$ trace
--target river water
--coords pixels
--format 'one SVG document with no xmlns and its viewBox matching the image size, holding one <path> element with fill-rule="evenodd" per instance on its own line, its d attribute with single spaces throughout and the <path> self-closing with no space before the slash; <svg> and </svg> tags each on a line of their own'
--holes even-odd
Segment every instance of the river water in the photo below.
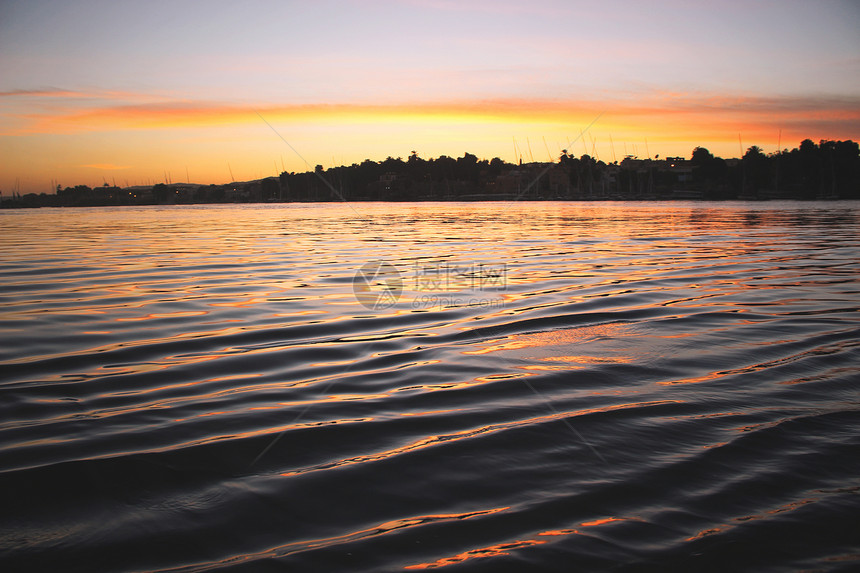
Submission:
<svg viewBox="0 0 860 573">
<path fill-rule="evenodd" d="M 860 566 L 860 204 L 847 202 L 697 203 L 497 203 L 231 205 L 0 211 L 0 569 L 7 571 L 581 571 L 848 571 Z"/>
</svg>

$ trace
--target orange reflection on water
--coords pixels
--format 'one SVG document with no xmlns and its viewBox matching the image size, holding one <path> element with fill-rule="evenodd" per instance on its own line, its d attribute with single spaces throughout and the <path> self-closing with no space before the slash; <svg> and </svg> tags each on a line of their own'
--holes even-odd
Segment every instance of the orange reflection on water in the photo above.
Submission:
<svg viewBox="0 0 860 573">
<path fill-rule="evenodd" d="M 325 311 L 321 310 L 305 310 L 301 311 L 290 312 L 280 313 L 274 313 L 270 316 L 282 318 L 288 317 L 329 314 Z"/>
<path fill-rule="evenodd" d="M 224 307 L 241 308 L 259 304 L 263 304 L 269 302 L 270 298 L 268 297 L 251 297 L 244 300 L 219 303 L 207 303 L 208 306 L 217 307 Z"/>
<path fill-rule="evenodd" d="M 552 356 L 539 358 L 542 360 L 551 362 L 555 361 L 562 362 L 573 362 L 587 364 L 610 363 L 629 363 L 633 361 L 633 357 L 627 357 L 623 356 L 619 357 L 583 356 Z"/>
<path fill-rule="evenodd" d="M 399 447 L 368 454 L 354 456 L 337 460 L 327 463 L 298 469 L 280 474 L 285 477 L 332 469 L 347 466 L 383 460 L 402 454 L 456 441 L 492 434 L 508 429 L 540 424 L 551 421 L 589 414 L 635 408 L 677 403 L 683 403 L 679 400 L 659 400 L 653 401 L 622 404 L 572 411 L 558 412 L 542 416 L 496 424 L 491 424 L 447 434 L 433 435 L 419 439 Z M 256 435 L 251 433 L 242 435 Z"/>
<path fill-rule="evenodd" d="M 626 333 L 628 326 L 620 323 L 595 325 L 522 334 L 514 334 L 502 339 L 488 341 L 489 346 L 478 350 L 464 351 L 463 354 L 470 355 L 481 355 L 496 352 L 538 347 L 580 344 L 600 338 L 611 338 L 620 336 Z"/>
<path fill-rule="evenodd" d="M 403 412 L 399 414 L 402 416 L 425 416 L 432 415 L 445 414 L 463 411 L 465 409 L 459 408 L 454 409 L 449 409 L 433 410 L 418 412 Z"/>
<path fill-rule="evenodd" d="M 461 513 L 427 515 L 389 521 L 367 528 L 349 533 L 344 535 L 293 542 L 251 554 L 243 554 L 230 559 L 207 563 L 207 565 L 222 567 L 226 564 L 249 562 L 265 558 L 281 557 L 299 552 L 347 544 L 381 535 L 385 535 L 391 532 L 420 526 L 429 523 L 463 520 L 490 515 L 508 510 L 511 506 Z"/>
<path fill-rule="evenodd" d="M 691 384 L 704 382 L 730 376 L 745 374 L 769 369 L 769 368 L 782 365 L 796 358 L 797 355 L 794 355 L 747 366 L 713 372 L 700 376 L 681 379 L 658 382 L 659 385 Z"/>
<path fill-rule="evenodd" d="M 433 569 L 457 564 L 471 559 L 503 556 L 510 555 L 511 550 L 545 544 L 550 541 L 539 539 L 541 537 L 547 537 L 577 535 L 584 535 L 580 530 L 573 529 L 560 529 L 543 531 L 525 539 L 505 542 L 474 549 L 448 557 L 440 558 L 435 561 L 407 566 L 403 569 Z M 629 518 L 619 518 L 611 517 L 582 523 L 581 526 L 586 527 L 598 526 L 613 522 L 627 521 Z"/>
<path fill-rule="evenodd" d="M 817 498 L 810 498 L 788 503 L 775 509 L 766 511 L 764 513 L 735 518 L 734 521 L 745 521 L 756 520 L 765 518 L 769 515 L 774 515 L 794 510 L 800 507 L 817 501 Z"/>
<path fill-rule="evenodd" d="M 555 371 L 565 371 L 585 369 L 587 365 L 581 364 L 567 364 L 565 365 L 530 365 L 520 366 L 518 367 L 524 370 L 541 371 L 546 371 L 550 372 Z"/>
<path fill-rule="evenodd" d="M 286 477 L 346 466 L 382 460 L 406 453 L 453 441 L 466 439 L 479 435 L 497 432 L 505 428 L 520 424 L 509 424 L 489 425 L 449 434 L 429 436 L 412 442 L 400 447 L 370 454 L 354 456 L 315 466 L 282 473 L 281 476 Z"/>
<path fill-rule="evenodd" d="M 706 529 L 701 531 L 695 535 L 691 537 L 686 538 L 686 541 L 693 541 L 707 536 L 726 531 L 732 527 L 730 526 L 721 526 L 723 527 L 718 527 Z"/>
<path fill-rule="evenodd" d="M 201 316 L 208 314 L 208 311 L 176 311 L 178 312 L 158 313 L 152 313 L 144 316 L 120 318 L 114 319 L 118 322 L 122 322 L 145 321 L 153 319 Z"/>
<path fill-rule="evenodd" d="M 791 511 L 808 504 L 818 501 L 816 498 L 808 498 L 797 501 L 788 503 L 771 510 L 764 511 L 762 513 L 733 518 L 734 523 L 721 525 L 703 530 L 691 537 L 686 538 L 686 541 L 693 541 L 711 535 L 718 533 L 723 533 L 735 528 L 742 522 L 764 519 L 769 516 Z"/>
<path fill-rule="evenodd" d="M 519 367 L 526 370 L 553 371 L 583 369 L 589 365 L 600 364 L 612 364 L 631 363 L 634 359 L 628 356 L 612 357 L 584 356 L 555 356 L 537 357 L 538 360 L 546 362 L 560 362 L 565 364 L 531 365 L 525 365 Z"/>
<path fill-rule="evenodd" d="M 619 518 L 612 517 L 608 518 L 604 518 L 588 522 L 583 522 L 581 525 L 584 527 L 589 527 L 602 525 L 608 523 L 614 522 L 625 521 L 625 518 Z"/>
<path fill-rule="evenodd" d="M 468 381 L 430 384 L 417 384 L 399 388 L 395 391 L 399 392 L 420 390 L 430 392 L 448 390 L 459 390 L 482 385 L 500 380 L 522 378 L 533 375 L 526 373 L 505 373 L 478 377 Z"/>
<path fill-rule="evenodd" d="M 550 530 L 538 533 L 539 536 L 564 536 L 574 534 L 581 534 L 580 530 L 574 529 L 561 529 L 559 530 Z"/>
<path fill-rule="evenodd" d="M 530 539 L 492 545 L 472 550 L 432 562 L 407 566 L 403 569 L 428 569 L 439 568 L 464 562 L 470 559 L 502 556 L 509 555 L 511 550 L 546 543 L 546 541 Z"/>
</svg>

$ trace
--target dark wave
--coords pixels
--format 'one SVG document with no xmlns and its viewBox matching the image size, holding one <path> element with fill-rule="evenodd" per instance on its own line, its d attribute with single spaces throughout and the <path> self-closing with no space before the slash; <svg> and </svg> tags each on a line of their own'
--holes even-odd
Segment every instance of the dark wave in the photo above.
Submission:
<svg viewBox="0 0 860 573">
<path fill-rule="evenodd" d="M 4 570 L 121 571 L 386 571 L 440 568 L 461 571 L 847 571 L 860 566 L 856 517 L 860 508 L 860 400 L 856 382 L 860 368 L 860 217 L 851 203 L 445 204 L 344 206 L 312 205 L 40 210 L 12 216 L 2 213 L 0 289 L 0 565 Z M 396 268 L 397 298 L 373 308 L 389 274 L 362 283 L 356 271 L 375 260 Z"/>
</svg>

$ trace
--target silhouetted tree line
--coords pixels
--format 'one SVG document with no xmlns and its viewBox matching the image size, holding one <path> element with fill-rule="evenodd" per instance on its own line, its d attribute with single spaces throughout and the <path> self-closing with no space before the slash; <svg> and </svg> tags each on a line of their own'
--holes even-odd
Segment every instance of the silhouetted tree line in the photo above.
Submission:
<svg viewBox="0 0 860 573">
<path fill-rule="evenodd" d="M 691 160 L 695 182 L 706 190 L 718 189 L 717 195 L 724 195 L 728 198 L 752 198 L 765 199 L 775 197 L 801 199 L 860 199 L 860 147 L 855 141 L 832 141 L 822 140 L 818 145 L 806 138 L 798 148 L 766 154 L 757 146 L 750 147 L 739 162 L 729 165 L 726 161 L 711 155 L 708 150 L 700 147 L 694 150 Z"/>
<path fill-rule="evenodd" d="M 805 140 L 797 148 L 766 154 L 757 146 L 750 147 L 741 159 L 721 159 L 702 147 L 695 148 L 690 158 L 641 159 L 631 156 L 609 164 L 584 154 L 578 158 L 563 150 L 558 162 L 512 164 L 497 158 L 480 160 L 469 152 L 458 158 L 443 156 L 426 160 L 413 151 L 407 159 L 389 157 L 382 161 L 369 160 L 326 170 L 320 165 L 308 172 L 288 173 L 251 182 L 204 186 L 160 183 L 150 187 L 121 188 L 105 184 L 101 187 L 57 187 L 56 194 L 2 194 L 2 207 L 79 206 L 259 202 L 488 200 L 495 199 L 554 200 L 741 199 L 860 199 L 860 146 L 854 141 Z"/>
</svg>

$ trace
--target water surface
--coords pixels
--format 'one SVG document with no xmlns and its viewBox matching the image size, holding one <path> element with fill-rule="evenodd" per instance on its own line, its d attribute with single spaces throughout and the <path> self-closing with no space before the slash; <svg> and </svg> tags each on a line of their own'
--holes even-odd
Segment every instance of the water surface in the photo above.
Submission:
<svg viewBox="0 0 860 573">
<path fill-rule="evenodd" d="M 487 203 L 242 205 L 0 211 L 0 565 L 6 570 L 123 571 L 397 571 L 439 568 L 452 571 L 850 570 L 860 565 L 860 415 L 860 260 L 860 211 L 856 203 Z M 394 274 L 367 275 L 381 260 Z"/>
</svg>

